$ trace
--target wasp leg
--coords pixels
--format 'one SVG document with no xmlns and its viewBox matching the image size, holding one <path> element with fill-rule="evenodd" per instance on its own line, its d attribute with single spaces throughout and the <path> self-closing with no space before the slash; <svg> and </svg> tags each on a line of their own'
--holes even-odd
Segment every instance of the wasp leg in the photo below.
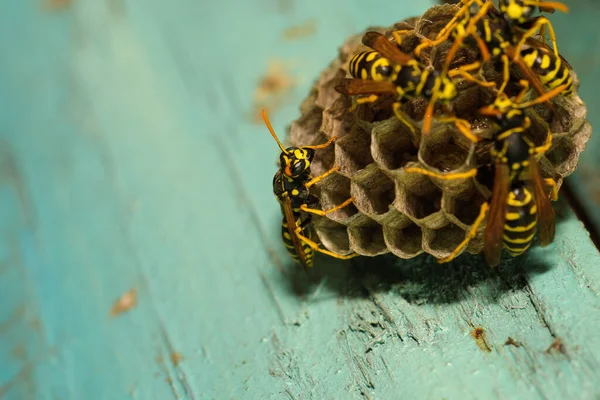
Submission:
<svg viewBox="0 0 600 400">
<path fill-rule="evenodd" d="M 544 180 L 547 185 L 551 188 L 550 197 L 552 201 L 557 201 L 558 199 L 558 190 L 557 185 L 554 179 L 550 178 L 545 178 Z"/>
<path fill-rule="evenodd" d="M 308 188 L 321 181 L 333 173 L 340 170 L 340 166 L 337 166 L 332 168 L 324 173 L 318 176 L 313 178 L 304 185 Z"/>
<path fill-rule="evenodd" d="M 503 75 L 503 80 L 502 84 L 498 90 L 498 94 L 500 94 L 504 93 L 504 91 L 507 85 L 510 80 L 510 67 L 508 55 L 504 54 L 501 56 L 501 60 L 503 67 L 503 72 L 502 77 Z"/>
<path fill-rule="evenodd" d="M 307 146 L 303 146 L 303 148 L 306 148 L 315 150 L 322 149 L 327 147 L 333 142 L 337 139 L 337 136 L 331 136 L 328 141 L 319 145 Z"/>
<path fill-rule="evenodd" d="M 402 35 L 412 31 L 410 30 L 404 29 L 406 30 L 401 30 L 393 31 L 392 34 L 393 38 L 394 38 L 396 43 L 398 46 L 402 44 Z"/>
<path fill-rule="evenodd" d="M 553 27 L 551 23 L 546 17 L 540 16 L 535 21 L 532 25 L 522 36 L 516 48 L 521 48 L 525 43 L 528 38 L 533 37 L 536 33 L 540 32 L 543 27 L 547 27 L 550 38 L 555 56 L 559 58 L 559 52 L 558 52 L 556 36 Z M 544 40 L 545 43 L 545 37 Z"/>
<path fill-rule="evenodd" d="M 459 47 L 468 36 L 472 36 L 476 41 L 484 61 L 488 61 L 492 58 L 485 43 L 479 35 L 478 35 L 476 27 L 477 22 L 486 15 L 492 4 L 490 1 L 482 5 L 478 2 L 480 5 L 480 9 L 478 13 L 471 18 L 466 28 L 456 37 L 452 46 L 446 56 L 445 69 L 447 69 L 451 63 Z"/>
<path fill-rule="evenodd" d="M 514 102 L 519 105 L 522 101 L 522 100 L 529 90 L 530 89 L 530 85 L 528 80 L 520 80 L 519 83 L 522 88 L 515 98 Z"/>
<path fill-rule="evenodd" d="M 300 206 L 300 210 L 309 213 L 321 216 L 325 216 L 326 215 L 337 211 L 345 207 L 351 203 L 354 199 L 353 196 L 342 203 L 330 209 L 326 210 L 322 210 L 310 208 L 304 204 Z"/>
<path fill-rule="evenodd" d="M 460 9 L 448 23 L 440 30 L 438 34 L 434 40 L 423 38 L 424 42 L 418 45 L 414 50 L 414 54 L 419 58 L 421 51 L 425 48 L 430 47 L 438 45 L 442 43 L 449 38 L 451 33 L 459 24 L 458 20 L 467 12 L 468 12 L 471 5 L 476 2 L 481 6 L 481 0 L 463 0 L 460 2 L 464 5 Z"/>
<path fill-rule="evenodd" d="M 463 119 L 458 118 L 454 117 L 447 117 L 438 119 L 439 122 L 444 123 L 453 123 L 457 129 L 461 132 L 461 134 L 474 143 L 480 142 L 481 138 L 471 132 L 469 122 Z"/>
<path fill-rule="evenodd" d="M 450 173 L 439 173 L 427 170 L 423 168 L 417 167 L 410 167 L 408 168 L 404 168 L 404 171 L 410 173 L 416 173 L 437 178 L 444 180 L 454 180 L 470 178 L 477 176 L 477 169 L 472 169 L 464 172 Z"/>
<path fill-rule="evenodd" d="M 469 72 L 480 67 L 481 66 L 480 62 L 474 62 L 474 63 L 462 66 L 448 73 L 449 76 L 452 77 L 459 75 L 464 79 L 471 82 L 475 83 L 483 87 L 494 87 L 497 85 L 493 82 L 489 82 L 477 79 Z"/>
<path fill-rule="evenodd" d="M 350 112 L 354 111 L 357 107 L 358 105 L 367 103 L 371 103 L 375 102 L 378 98 L 378 95 L 372 94 L 371 95 L 359 96 L 353 98 L 352 104 L 350 108 L 349 107 L 349 112 Z"/>
<path fill-rule="evenodd" d="M 345 260 L 353 258 L 360 255 L 356 253 L 352 253 L 347 255 L 340 255 L 329 251 L 322 248 L 316 243 L 308 238 L 302 235 L 300 227 L 297 227 L 295 233 L 298 238 L 312 249 L 323 254 L 325 254 L 338 259 Z"/>
<path fill-rule="evenodd" d="M 481 205 L 479 214 L 475 221 L 471 227 L 465 238 L 452 252 L 449 256 L 443 258 L 438 260 L 438 263 L 446 263 L 452 260 L 460 254 L 466 247 L 470 241 L 477 235 L 477 231 L 487 212 L 490 205 L 486 202 Z"/>
<path fill-rule="evenodd" d="M 416 131 L 414 127 L 409 123 L 404 114 L 400 109 L 400 108 L 402 104 L 400 102 L 396 102 L 394 103 L 393 104 L 393 110 L 397 118 L 404 124 L 409 128 L 413 136 L 417 135 L 416 134 Z"/>
<path fill-rule="evenodd" d="M 535 154 L 543 154 L 545 153 L 551 148 L 553 140 L 552 139 L 552 134 L 550 130 L 547 135 L 547 137 L 545 143 L 541 146 L 533 148 L 532 151 Z"/>
</svg>

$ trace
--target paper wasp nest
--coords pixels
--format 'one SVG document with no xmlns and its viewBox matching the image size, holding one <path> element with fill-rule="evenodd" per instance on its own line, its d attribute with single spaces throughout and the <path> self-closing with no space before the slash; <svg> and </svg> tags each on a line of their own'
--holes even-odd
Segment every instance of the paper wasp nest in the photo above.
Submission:
<svg viewBox="0 0 600 400">
<path fill-rule="evenodd" d="M 315 229 L 323 245 L 331 251 L 343 254 L 354 251 L 367 257 L 390 252 L 401 258 L 411 258 L 425 252 L 438 258 L 447 256 L 462 240 L 478 214 L 480 205 L 490 197 L 491 175 L 484 166 L 491 164 L 489 150 L 492 142 L 484 140 L 475 145 L 458 132 L 453 125 L 434 122 L 431 133 L 427 137 L 415 136 L 394 116 L 391 105 L 395 99 L 381 97 L 374 103 L 360 104 L 355 111 L 350 111 L 351 99 L 334 91 L 340 79 L 348 76 L 348 61 L 354 54 L 368 49 L 360 43 L 364 32 L 347 39 L 334 61 L 325 69 L 301 106 L 301 117 L 291 124 L 290 141 L 295 146 L 323 143 L 331 136 L 339 137 L 333 146 L 317 151 L 312 167 L 313 177 L 337 165 L 342 169 L 327 178 L 313 190 L 320 197 L 322 209 L 328 209 L 353 196 L 354 205 L 315 220 Z M 538 145 L 543 144 L 549 129 L 553 131 L 553 147 L 539 160 L 543 175 L 555 179 L 559 188 L 564 177 L 572 173 L 591 133 L 591 126 L 585 120 L 587 110 L 576 93 L 579 83 L 573 73 L 575 92 L 570 98 L 559 96 L 552 99 L 554 113 L 544 104 L 529 108 L 527 112 L 533 123 L 528 135 Z M 495 92 L 456 77 L 459 94 L 450 107 L 454 114 L 471 122 L 473 132 L 484 138 L 490 138 L 494 128 L 485 117 L 476 115 L 477 109 L 493 102 Z M 432 6 L 421 19 L 412 18 L 388 28 L 368 28 L 388 35 L 395 30 L 416 28 L 417 33 L 432 39 L 457 11 L 456 5 Z M 481 167 L 477 178 L 450 182 L 402 170 L 407 164 L 448 172 L 465 171 L 474 167 Z M 449 42 L 424 51 L 420 56 L 423 63 L 441 70 Z M 419 133 L 427 100 L 418 97 L 402 107 L 405 112 L 414 122 Z M 463 47 L 455 56 L 452 68 L 478 60 L 477 51 Z M 419 41 L 417 34 L 411 32 L 404 36 L 401 49 L 410 54 Z M 486 63 L 483 73 L 487 81 L 501 82 L 501 73 Z M 476 253 L 482 252 L 483 242 L 481 234 L 468 245 L 467 252 Z M 510 83 L 507 92 L 514 96 L 519 90 L 518 81 Z M 519 74 L 514 67 L 511 75 Z"/>
</svg>

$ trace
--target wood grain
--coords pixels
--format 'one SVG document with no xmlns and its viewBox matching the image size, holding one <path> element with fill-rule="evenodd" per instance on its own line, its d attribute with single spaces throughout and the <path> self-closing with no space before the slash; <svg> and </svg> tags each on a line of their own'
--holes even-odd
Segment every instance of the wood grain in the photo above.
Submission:
<svg viewBox="0 0 600 400">
<path fill-rule="evenodd" d="M 36 2 L 4 2 L 0 7 L 0 202 L 0 399 L 226 399 L 259 398 L 321 399 L 336 398 L 595 398 L 599 396 L 600 256 L 571 210 L 562 202 L 557 205 L 558 225 L 556 242 L 491 271 L 477 257 L 464 257 L 442 267 L 426 256 L 405 263 L 386 257 L 340 262 L 322 257 L 309 277 L 289 263 L 279 237 L 280 211 L 270 189 L 278 149 L 263 126 L 254 122 L 255 90 L 272 60 L 282 60 L 295 82 L 271 116 L 278 133 L 299 113 L 297 108 L 311 82 L 346 36 L 369 25 L 385 25 L 423 11 L 427 4 L 407 1 L 316 1 L 206 2 L 118 1 L 77 0 L 52 11 Z M 291 41 L 284 38 L 285 29 L 315 20 L 315 34 Z M 126 311 L 111 317 L 111 307 L 130 290 L 135 290 L 136 303 Z M 522 346 L 504 345 L 509 336 Z"/>
</svg>

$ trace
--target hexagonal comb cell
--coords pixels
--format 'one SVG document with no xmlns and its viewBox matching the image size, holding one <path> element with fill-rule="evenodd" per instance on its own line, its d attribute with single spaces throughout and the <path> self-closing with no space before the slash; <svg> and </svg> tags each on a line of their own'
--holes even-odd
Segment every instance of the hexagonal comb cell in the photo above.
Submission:
<svg viewBox="0 0 600 400">
<path fill-rule="evenodd" d="M 395 118 L 374 124 L 372 132 L 372 152 L 374 161 L 383 168 L 390 170 L 395 170 L 404 166 L 407 162 L 416 160 L 418 150 L 414 143 L 415 139 L 407 126 Z"/>
<path fill-rule="evenodd" d="M 472 185 L 471 188 L 455 196 L 444 196 L 443 203 L 443 207 L 446 212 L 448 219 L 463 229 L 466 229 L 474 223 L 479 213 L 481 205 L 486 201 L 483 195 L 477 192 Z"/>
<path fill-rule="evenodd" d="M 465 237 L 465 231 L 456 225 L 449 222 L 448 224 L 436 230 L 428 229 L 423 229 L 423 250 L 437 258 L 443 258 L 449 256 Z"/>
<path fill-rule="evenodd" d="M 447 127 L 440 126 L 428 135 L 422 138 L 418 155 L 419 161 L 423 164 L 425 168 L 444 173 L 453 172 L 466 169 L 472 160 L 472 155 L 474 151 L 474 147 L 473 143 L 457 130 L 454 126 L 449 124 Z"/>
<path fill-rule="evenodd" d="M 341 165 L 343 174 L 350 177 L 356 172 L 364 168 L 373 162 L 373 159 L 370 152 L 370 128 L 366 122 L 361 124 L 355 124 L 350 132 L 345 136 L 335 142 L 336 148 L 336 165 Z"/>
<path fill-rule="evenodd" d="M 380 215 L 387 213 L 394 199 L 394 182 L 387 176 L 379 170 L 375 164 L 372 164 L 363 170 L 356 173 L 352 179 L 351 192 L 354 199 L 354 203 L 361 212 L 369 216 Z"/>
<path fill-rule="evenodd" d="M 356 252 L 362 255 L 373 256 L 386 253 L 388 252 L 383 236 L 383 233 L 381 225 L 367 217 L 363 215 L 356 219 L 352 225 L 348 227 L 348 231 L 351 248 Z"/>
<path fill-rule="evenodd" d="M 351 181 L 338 173 L 333 173 L 319 183 L 320 193 L 321 207 L 324 211 L 335 207 L 343 203 L 351 197 L 350 188 Z M 343 208 L 326 216 L 333 220 L 342 223 L 358 212 L 357 208 L 351 203 Z"/>
<path fill-rule="evenodd" d="M 394 207 L 399 211 L 405 214 L 412 220 L 421 226 L 425 225 L 432 226 L 439 224 L 439 217 L 443 214 L 441 211 L 441 205 L 442 191 L 432 183 L 428 177 L 419 174 L 403 173 L 396 185 L 396 197 L 394 203 Z"/>
<path fill-rule="evenodd" d="M 315 230 L 323 246 L 334 253 L 345 255 L 351 253 L 347 228 L 345 226 L 325 218 L 315 218 Z"/>
<path fill-rule="evenodd" d="M 563 173 L 576 168 L 576 164 L 577 158 L 573 156 L 578 152 L 571 137 L 564 135 L 555 135 L 553 138 L 553 146 L 549 151 L 545 153 L 546 157 L 559 173 Z M 575 160 L 574 164 L 572 160 Z"/>
<path fill-rule="evenodd" d="M 390 251 L 397 256 L 404 259 L 408 259 L 414 257 L 423 252 L 422 247 L 422 231 L 420 227 L 413 222 L 409 222 L 405 227 L 398 227 L 384 226 L 383 229 L 384 239 L 387 246 Z"/>
</svg>

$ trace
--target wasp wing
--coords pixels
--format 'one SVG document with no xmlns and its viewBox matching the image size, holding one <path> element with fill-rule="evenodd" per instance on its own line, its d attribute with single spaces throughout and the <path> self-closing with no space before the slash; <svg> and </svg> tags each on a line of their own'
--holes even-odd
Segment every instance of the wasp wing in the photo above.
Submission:
<svg viewBox="0 0 600 400">
<path fill-rule="evenodd" d="M 310 266 L 307 260 L 307 258 L 302 245 L 302 241 L 298 237 L 296 233 L 297 223 L 292 207 L 290 197 L 285 197 L 283 201 L 280 203 L 282 212 L 284 216 L 288 231 L 295 249 L 298 256 L 298 259 L 303 266 L 306 271 Z"/>
<path fill-rule="evenodd" d="M 362 39 L 363 44 L 380 53 L 382 56 L 399 65 L 404 65 L 416 61 L 415 58 L 408 54 L 403 52 L 392 42 L 380 33 L 372 31 L 365 33 Z"/>
<path fill-rule="evenodd" d="M 377 81 L 358 79 L 351 79 L 345 78 L 335 88 L 336 91 L 342 94 L 349 95 L 376 94 L 397 94 L 396 87 L 391 82 L 383 81 Z"/>
<path fill-rule="evenodd" d="M 504 226 L 506 214 L 507 197 L 509 189 L 509 170 L 508 165 L 497 163 L 495 167 L 493 186 L 491 197 L 491 203 L 488 215 L 488 220 L 484 237 L 484 252 L 486 260 L 491 267 L 495 267 L 500 263 L 502 255 L 503 245 Z"/>
<path fill-rule="evenodd" d="M 530 158 L 530 167 L 531 179 L 538 215 L 538 234 L 540 246 L 547 246 L 553 241 L 555 234 L 555 213 L 549 197 L 544 179 L 542 177 L 540 169 L 534 154 Z"/>
</svg>

